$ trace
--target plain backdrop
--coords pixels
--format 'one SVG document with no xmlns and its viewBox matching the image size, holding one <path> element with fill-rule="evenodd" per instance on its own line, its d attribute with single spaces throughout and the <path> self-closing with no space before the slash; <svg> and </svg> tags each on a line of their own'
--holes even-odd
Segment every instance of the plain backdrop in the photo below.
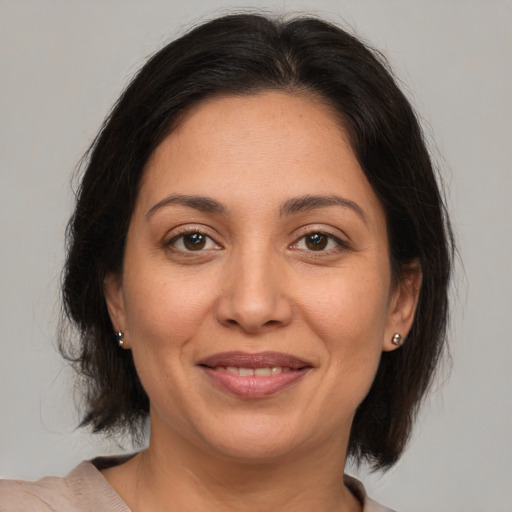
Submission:
<svg viewBox="0 0 512 512">
<path fill-rule="evenodd" d="M 363 0 L 257 1 L 232 3 L 210 0 L 45 0 L 0 0 L 0 256 L 0 477 L 36 478 L 46 474 L 64 474 L 82 459 L 120 451 L 120 447 L 76 428 L 79 418 L 73 400 L 73 376 L 54 348 L 59 307 L 58 289 L 64 250 L 63 232 L 72 206 L 71 174 L 115 99 L 133 74 L 151 53 L 201 20 L 237 9 L 265 9 L 269 12 L 315 13 L 351 29 L 383 51 L 390 61 L 421 118 L 448 189 L 448 199 L 461 253 L 453 292 L 454 304 L 450 337 L 453 362 L 451 370 L 445 369 L 422 413 L 408 451 L 395 468 L 383 475 L 360 474 L 373 498 L 404 512 L 510 512 L 512 508 L 512 213 L 512 2 L 505 0 Z"/>
</svg>

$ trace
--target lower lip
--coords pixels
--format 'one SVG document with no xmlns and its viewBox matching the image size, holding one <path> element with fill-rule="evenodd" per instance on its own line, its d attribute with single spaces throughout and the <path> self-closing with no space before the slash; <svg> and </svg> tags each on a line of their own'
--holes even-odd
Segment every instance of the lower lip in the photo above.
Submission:
<svg viewBox="0 0 512 512">
<path fill-rule="evenodd" d="M 308 372 L 309 368 L 294 370 L 270 376 L 240 376 L 232 373 L 226 370 L 217 370 L 207 367 L 200 367 L 213 383 L 223 390 L 235 396 L 247 398 L 262 398 L 271 396 L 291 386 L 296 383 Z"/>
</svg>

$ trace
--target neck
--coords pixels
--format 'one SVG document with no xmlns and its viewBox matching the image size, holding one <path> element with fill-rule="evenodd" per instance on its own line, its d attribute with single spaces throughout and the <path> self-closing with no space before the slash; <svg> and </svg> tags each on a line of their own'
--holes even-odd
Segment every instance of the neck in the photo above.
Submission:
<svg viewBox="0 0 512 512">
<path fill-rule="evenodd" d="M 361 506 L 343 483 L 346 443 L 343 437 L 330 439 L 313 451 L 306 451 L 257 461 L 223 456 L 203 449 L 179 439 L 171 439 L 167 431 L 165 436 L 153 431 L 148 449 L 138 455 L 122 466 L 107 471 L 105 475 L 134 512 L 188 511 L 203 512 L 214 510 L 220 512 L 261 512 L 271 510 L 306 512 L 353 512 L 361 510 Z"/>
</svg>

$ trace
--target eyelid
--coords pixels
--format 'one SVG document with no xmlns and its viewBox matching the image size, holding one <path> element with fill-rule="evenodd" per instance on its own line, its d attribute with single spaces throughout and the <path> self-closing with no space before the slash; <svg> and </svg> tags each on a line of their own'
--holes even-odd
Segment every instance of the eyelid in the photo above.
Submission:
<svg viewBox="0 0 512 512">
<path fill-rule="evenodd" d="M 334 234 L 330 229 L 323 226 L 304 226 L 303 228 L 299 229 L 294 242 L 288 247 L 295 250 L 298 243 L 308 236 L 315 234 L 320 234 L 327 237 L 336 243 L 338 247 L 329 249 L 316 251 L 308 249 L 296 249 L 309 253 L 313 256 L 320 257 L 324 255 L 351 249 L 351 243 L 347 236 L 341 236 L 338 234 Z M 337 228 L 336 232 L 340 232 Z"/>
<path fill-rule="evenodd" d="M 339 241 L 339 243 L 348 245 L 351 243 L 348 235 L 338 228 L 332 227 L 328 225 L 313 224 L 305 226 L 295 230 L 294 236 L 296 240 L 298 240 L 308 235 L 317 233 L 325 235 Z"/>
<path fill-rule="evenodd" d="M 201 251 L 184 251 L 180 249 L 173 247 L 173 243 L 174 243 L 180 238 L 189 234 L 200 234 L 208 238 L 217 246 L 216 248 L 221 249 L 224 247 L 210 234 L 208 229 L 202 226 L 198 225 L 185 225 L 181 226 L 178 226 L 172 229 L 165 237 L 163 241 L 163 246 L 170 249 L 173 248 L 176 252 L 189 253 L 187 252 L 193 253 L 195 252 L 200 253 L 212 249 L 208 249 Z"/>
</svg>

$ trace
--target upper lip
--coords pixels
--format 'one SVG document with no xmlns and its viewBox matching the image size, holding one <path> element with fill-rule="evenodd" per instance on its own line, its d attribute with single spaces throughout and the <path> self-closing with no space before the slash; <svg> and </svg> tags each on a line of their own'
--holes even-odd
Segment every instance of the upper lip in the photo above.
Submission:
<svg viewBox="0 0 512 512">
<path fill-rule="evenodd" d="M 258 353 L 236 352 L 225 352 L 212 355 L 201 360 L 198 364 L 212 368 L 219 367 L 260 368 L 285 367 L 294 369 L 298 369 L 306 367 L 311 367 L 312 365 L 305 361 L 289 354 L 267 351 Z"/>
</svg>

